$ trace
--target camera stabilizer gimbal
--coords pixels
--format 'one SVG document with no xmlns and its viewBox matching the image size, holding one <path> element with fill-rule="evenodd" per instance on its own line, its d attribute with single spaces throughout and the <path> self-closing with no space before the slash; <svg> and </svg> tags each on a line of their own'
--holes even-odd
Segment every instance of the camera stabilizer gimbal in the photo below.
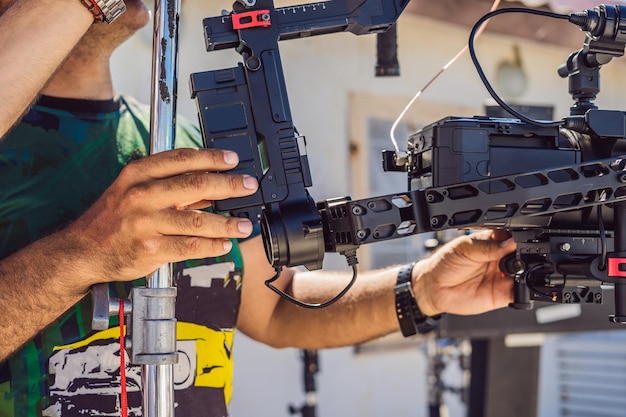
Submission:
<svg viewBox="0 0 626 417">
<path fill-rule="evenodd" d="M 393 24 L 408 2 L 404 0 L 355 0 L 323 2 L 274 9 L 272 0 L 241 0 L 235 3 L 231 14 L 204 19 L 207 51 L 235 48 L 244 59 L 237 67 L 192 74 L 191 81 L 192 97 L 196 98 L 206 146 L 234 150 L 240 154 L 241 163 L 237 171 L 257 177 L 261 188 L 254 196 L 217 202 L 217 210 L 260 220 L 268 259 L 274 267 L 304 265 L 311 270 L 321 268 L 324 252 L 338 252 L 352 257 L 359 245 L 450 228 L 493 228 L 509 230 L 517 243 L 517 252 L 501 262 L 502 269 L 515 277 L 515 308 L 530 308 L 533 301 L 601 303 L 600 283 L 614 283 L 616 311 L 613 321 L 626 322 L 626 198 L 626 161 L 618 156 L 626 141 L 626 118 L 622 112 L 598 110 L 593 101 L 599 91 L 599 68 L 624 52 L 626 7 L 604 6 L 567 16 L 560 14 L 587 33 L 583 48 L 572 54 L 558 72 L 569 79 L 569 90 L 575 102 L 570 116 L 556 122 L 537 122 L 504 107 L 518 118 L 447 117 L 410 136 L 406 153 L 383 151 L 383 165 L 387 171 L 407 171 L 408 191 L 354 201 L 346 197 L 314 203 L 307 190 L 311 183 L 303 137 L 299 136 L 292 122 L 277 41 L 342 31 L 360 34 L 381 32 Z"/>
<path fill-rule="evenodd" d="M 394 23 L 409 0 L 354 0 L 322 2 L 275 9 L 271 0 L 235 1 L 233 14 L 204 19 L 207 50 L 211 51 L 235 47 L 244 59 L 237 67 L 193 74 L 191 78 L 192 97 L 197 99 L 200 122 L 206 146 L 234 150 L 239 154 L 241 163 L 235 172 L 248 174 L 257 178 L 261 187 L 253 196 L 216 202 L 216 210 L 261 220 L 268 257 L 273 266 L 292 265 L 304 265 L 311 269 L 321 269 L 325 248 L 324 224 L 317 207 L 306 188 L 312 185 L 305 147 L 304 137 L 298 135 L 291 116 L 278 45 L 279 40 L 305 37 L 343 31 L 361 34 L 384 32 Z"/>
</svg>

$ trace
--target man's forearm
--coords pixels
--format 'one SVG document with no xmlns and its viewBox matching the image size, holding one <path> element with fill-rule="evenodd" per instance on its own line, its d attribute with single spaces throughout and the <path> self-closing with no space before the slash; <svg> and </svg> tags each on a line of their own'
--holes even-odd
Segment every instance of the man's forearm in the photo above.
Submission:
<svg viewBox="0 0 626 417">
<path fill-rule="evenodd" d="M 270 333 L 275 335 L 274 339 L 279 341 L 278 347 L 325 348 L 346 346 L 361 343 L 378 338 L 399 330 L 399 323 L 396 308 L 395 287 L 401 266 L 397 265 L 376 270 L 359 271 L 356 282 L 348 292 L 335 303 L 326 308 L 310 310 L 297 306 L 285 299 L 281 299 L 277 305 Z M 310 303 L 319 303 L 327 301 L 345 287 L 351 278 L 352 273 L 344 272 L 330 272 L 322 270 L 309 272 L 297 272 L 286 290 L 296 299 Z M 429 279 L 425 279 L 424 274 L 427 270 L 425 261 L 420 261 L 414 268 L 412 285 L 415 301 L 424 315 L 433 316 L 440 315 L 443 311 L 434 310 L 428 301 L 426 286 L 429 285 Z"/>
<path fill-rule="evenodd" d="M 238 326 L 244 333 L 258 341 L 276 347 L 322 348 L 344 346 L 369 340 L 396 331 L 399 327 L 395 312 L 394 287 L 400 266 L 374 271 L 360 271 L 357 280 L 350 290 L 334 304 L 320 309 L 309 309 L 298 306 L 279 296 L 264 285 L 264 281 L 271 277 L 273 272 L 266 259 L 261 237 L 242 243 L 241 248 L 244 258 L 244 280 Z M 347 271 L 339 272 L 317 271 L 296 273 L 294 269 L 285 269 L 274 285 L 299 300 L 310 303 L 324 303 L 340 293 L 350 281 L 352 273 Z"/>
<path fill-rule="evenodd" d="M 326 348 L 344 346 L 367 341 L 398 330 L 399 325 L 395 310 L 394 288 L 400 266 L 371 271 L 359 270 L 357 280 L 350 290 L 334 304 L 320 309 L 309 309 L 298 306 L 279 296 L 264 285 L 264 281 L 273 276 L 273 270 L 269 265 L 265 256 L 262 239 L 258 237 L 240 244 L 244 260 L 244 278 L 241 307 L 239 311 L 238 328 L 254 339 L 274 347 Z M 310 303 L 324 303 L 340 293 L 351 280 L 352 271 L 333 272 L 325 271 L 295 272 L 295 269 L 285 269 L 274 285 L 299 300 Z"/>
<path fill-rule="evenodd" d="M 322 348 L 343 346 L 363 342 L 399 330 L 394 287 L 397 283 L 400 266 L 360 273 L 354 286 L 336 303 L 323 309 L 306 309 L 295 305 L 270 291 L 263 285 L 263 281 L 272 276 L 272 269 L 264 258 L 262 242 L 260 238 L 249 240 L 241 245 L 244 256 L 244 282 L 238 326 L 256 340 L 278 347 Z M 412 288 L 416 304 L 425 316 L 435 316 L 445 312 L 455 314 L 478 314 L 506 306 L 512 301 L 512 280 L 499 270 L 499 261 L 503 256 L 515 250 L 515 243 L 497 231 L 484 231 L 455 239 L 437 250 L 433 255 L 419 261 L 412 270 Z M 350 274 L 346 272 L 336 273 L 321 271 L 294 273 L 292 269 L 284 271 L 274 285 L 299 300 L 310 303 L 325 302 L 341 291 L 349 281 Z"/>
<path fill-rule="evenodd" d="M 398 330 L 398 322 L 395 310 L 394 288 L 399 267 L 390 267 L 385 269 L 370 271 L 360 271 L 356 282 L 346 294 L 331 306 L 315 310 L 302 309 L 283 299 L 277 305 L 277 316 L 282 318 L 281 328 L 273 328 L 280 334 L 297 336 L 291 340 L 284 336 L 280 338 L 284 346 L 293 346 L 305 348 L 328 348 L 346 346 L 364 342 L 377 338 Z M 325 302 L 338 293 L 347 285 L 352 276 L 351 272 L 312 271 L 314 272 L 297 272 L 288 291 L 296 298 L 311 303 Z M 309 330 L 302 333 L 302 329 Z"/>
<path fill-rule="evenodd" d="M 93 15 L 81 4 L 80 0 L 17 0 L 0 17 L 0 68 L 2 68 L 2 77 L 0 84 L 0 139 L 19 118 L 44 86 L 47 81 L 91 25 L 93 21 Z"/>
<path fill-rule="evenodd" d="M 76 285 L 71 284 L 71 277 L 81 276 L 81 268 L 86 276 L 90 274 L 84 266 L 85 262 L 76 257 L 77 248 L 71 246 L 71 240 L 64 238 L 62 233 L 57 233 L 34 243 L 27 247 L 0 261 L 0 362 L 43 329 L 86 295 L 85 291 L 76 289 Z"/>
</svg>

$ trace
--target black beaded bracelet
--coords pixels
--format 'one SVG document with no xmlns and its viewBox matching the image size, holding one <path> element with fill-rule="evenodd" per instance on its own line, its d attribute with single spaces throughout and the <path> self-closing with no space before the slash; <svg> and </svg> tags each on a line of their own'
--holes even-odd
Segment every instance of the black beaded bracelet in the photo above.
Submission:
<svg viewBox="0 0 626 417">
<path fill-rule="evenodd" d="M 403 336 L 408 337 L 420 333 L 422 334 L 427 333 L 435 329 L 439 320 L 444 316 L 442 314 L 435 316 L 427 316 L 422 313 L 417 304 L 412 288 L 412 271 L 416 263 L 416 262 L 402 266 L 399 271 L 396 285 L 394 289 L 395 293 L 396 314 L 398 319 Z"/>
</svg>

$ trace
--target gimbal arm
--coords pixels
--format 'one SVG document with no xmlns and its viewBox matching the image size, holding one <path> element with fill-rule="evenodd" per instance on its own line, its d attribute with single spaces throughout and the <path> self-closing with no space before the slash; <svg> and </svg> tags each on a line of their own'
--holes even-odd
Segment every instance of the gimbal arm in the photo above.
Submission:
<svg viewBox="0 0 626 417">
<path fill-rule="evenodd" d="M 197 100 L 199 117 L 206 147 L 232 150 L 238 153 L 241 161 L 235 172 L 251 175 L 257 178 L 260 186 L 258 192 L 249 197 L 216 202 L 216 209 L 255 220 L 260 220 L 269 261 L 273 267 L 303 265 L 310 269 L 321 269 L 324 252 L 323 226 L 316 205 L 306 189 L 312 185 L 304 138 L 298 135 L 293 123 L 284 78 L 278 45 L 279 40 L 306 37 L 343 31 L 348 31 L 356 34 L 379 33 L 393 25 L 408 2 L 407 0 L 352 0 L 319 2 L 275 9 L 272 0 L 253 0 L 234 4 L 232 14 L 204 19 L 207 51 L 229 48 L 236 48 L 244 60 L 237 67 L 191 75 L 191 96 Z"/>
</svg>

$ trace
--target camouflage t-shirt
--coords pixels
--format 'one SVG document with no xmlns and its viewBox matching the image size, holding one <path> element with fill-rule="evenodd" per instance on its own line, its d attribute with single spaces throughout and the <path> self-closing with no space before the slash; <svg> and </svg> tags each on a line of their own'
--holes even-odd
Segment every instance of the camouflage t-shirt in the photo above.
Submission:
<svg viewBox="0 0 626 417">
<path fill-rule="evenodd" d="M 126 163 L 149 154 L 149 109 L 125 97 L 109 101 L 87 101 L 42 97 L 17 126 L 0 141 L 0 259 L 42 236 L 54 231 L 76 218 L 92 204 L 115 179 Z M 108 331 L 91 330 L 92 305 L 90 297 L 86 297 L 0 366 L 0 416 L 120 416 L 119 323 L 116 316 L 111 318 Z M 228 415 L 226 407 L 231 393 L 232 366 L 231 352 L 240 299 L 243 261 L 236 245 L 231 253 L 221 258 L 188 261 L 174 265 L 175 282 L 178 289 L 176 301 L 178 363 L 174 366 L 175 403 L 177 416 L 201 415 L 209 417 L 220 417 Z M 129 364 L 126 358 L 129 416 L 141 415 L 141 367 Z M 198 129 L 180 118 L 177 122 L 177 147 L 201 147 L 201 135 Z M 109 290 L 112 297 L 127 298 L 132 285 L 143 285 L 143 279 L 132 283 L 109 284 Z"/>
</svg>

